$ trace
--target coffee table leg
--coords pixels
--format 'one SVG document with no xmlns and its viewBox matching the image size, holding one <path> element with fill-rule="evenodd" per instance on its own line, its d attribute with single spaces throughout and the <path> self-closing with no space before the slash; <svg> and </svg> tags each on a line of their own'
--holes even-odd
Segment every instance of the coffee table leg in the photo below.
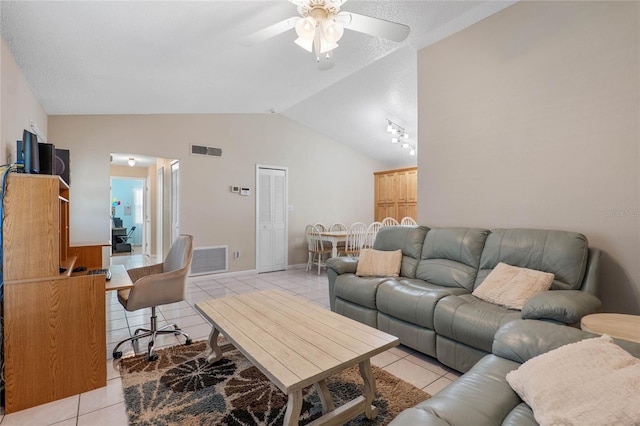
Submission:
<svg viewBox="0 0 640 426">
<path fill-rule="evenodd" d="M 331 411 L 335 410 L 335 406 L 325 380 L 322 380 L 314 384 L 317 393 L 321 401 L 323 409 L 323 415 Z"/>
<path fill-rule="evenodd" d="M 288 395 L 288 401 L 283 424 L 285 426 L 297 426 L 298 424 L 299 418 L 301 411 L 303 399 L 302 394 L 302 390 L 298 390 Z"/>
<path fill-rule="evenodd" d="M 207 361 L 210 363 L 216 362 L 222 358 L 222 351 L 217 342 L 218 338 L 219 332 L 215 327 L 212 327 L 212 331 L 211 331 L 209 339 L 209 343 L 212 353 L 207 357 Z"/>
<path fill-rule="evenodd" d="M 372 405 L 375 398 L 375 394 L 376 390 L 375 385 L 375 379 L 373 376 L 371 368 L 370 359 L 367 359 L 359 364 L 359 369 L 364 381 L 364 388 L 363 395 L 366 401 L 365 404 L 365 416 L 369 419 L 373 419 L 377 416 L 378 412 L 378 408 Z"/>
</svg>

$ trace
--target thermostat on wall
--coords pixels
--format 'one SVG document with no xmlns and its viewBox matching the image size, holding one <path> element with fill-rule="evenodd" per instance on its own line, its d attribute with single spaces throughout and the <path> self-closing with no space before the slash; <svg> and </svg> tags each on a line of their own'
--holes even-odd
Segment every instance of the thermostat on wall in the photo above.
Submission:
<svg viewBox="0 0 640 426">
<path fill-rule="evenodd" d="M 231 186 L 230 190 L 231 190 L 232 193 L 238 193 L 239 191 L 239 186 Z"/>
<path fill-rule="evenodd" d="M 246 187 L 242 187 L 240 190 L 240 195 L 246 196 L 250 195 L 250 188 Z"/>
</svg>

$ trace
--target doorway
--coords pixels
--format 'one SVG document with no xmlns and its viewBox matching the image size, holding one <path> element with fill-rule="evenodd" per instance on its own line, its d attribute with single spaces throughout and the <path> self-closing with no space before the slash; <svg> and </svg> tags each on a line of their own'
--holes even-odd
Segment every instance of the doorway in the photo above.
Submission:
<svg viewBox="0 0 640 426">
<path fill-rule="evenodd" d="M 140 178 L 118 177 L 111 177 L 111 215 L 113 223 L 112 234 L 112 248 L 114 253 L 130 253 L 141 248 L 145 238 L 144 234 L 145 200 L 144 193 L 145 183 L 145 179 Z"/>
<path fill-rule="evenodd" d="M 178 223 L 179 217 L 173 217 L 172 212 L 179 212 L 179 199 L 178 160 L 127 153 L 111 153 L 111 162 L 110 173 L 113 191 L 114 179 L 130 179 L 142 182 L 142 211 L 134 211 L 133 200 L 130 205 L 130 210 L 125 211 L 123 200 L 116 195 L 112 195 L 109 201 L 112 209 L 112 216 L 124 221 L 125 213 L 129 213 L 133 217 L 136 213 L 139 224 L 134 225 L 136 229 L 131 237 L 135 237 L 134 254 L 155 257 L 159 259 L 164 259 L 171 245 L 174 230 L 179 230 Z M 117 197 L 115 209 L 112 204 Z M 112 233 L 112 242 L 117 242 Z M 126 232 L 131 231 L 128 226 Z M 139 201 L 140 195 L 136 195 Z"/>
<path fill-rule="evenodd" d="M 286 270 L 288 257 L 288 214 L 287 210 L 288 198 L 288 182 L 287 177 L 288 169 L 283 167 L 256 165 L 256 268 L 259 273 Z"/>
</svg>

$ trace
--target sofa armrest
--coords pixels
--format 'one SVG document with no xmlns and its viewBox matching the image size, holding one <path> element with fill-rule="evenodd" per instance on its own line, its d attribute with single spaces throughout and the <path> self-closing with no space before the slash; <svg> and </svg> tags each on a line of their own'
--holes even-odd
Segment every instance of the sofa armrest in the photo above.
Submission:
<svg viewBox="0 0 640 426">
<path fill-rule="evenodd" d="M 567 344 L 577 342 L 586 338 L 598 337 L 596 335 L 572 327 L 540 321 L 522 320 L 515 320 L 504 325 L 495 334 L 492 347 L 493 354 L 516 362 L 523 363 L 532 358 Z"/>
<path fill-rule="evenodd" d="M 595 296 L 589 293 L 579 290 L 554 290 L 541 293 L 528 300 L 522 308 L 521 313 L 523 319 L 555 320 L 567 324 L 573 324 L 578 323 L 583 316 L 596 312 L 601 307 L 601 301 Z"/>
<path fill-rule="evenodd" d="M 328 268 L 336 272 L 337 275 L 340 275 L 348 273 L 356 273 L 358 260 L 359 259 L 350 257 L 333 257 L 326 260 L 327 269 Z"/>
<path fill-rule="evenodd" d="M 493 354 L 519 363 L 523 363 L 532 358 L 570 343 L 577 342 L 584 339 L 599 337 L 599 335 L 581 330 L 576 328 L 542 321 L 528 320 L 514 320 L 502 326 L 495 334 L 492 347 Z M 640 343 L 613 338 L 614 342 L 635 357 L 640 357 Z"/>
<path fill-rule="evenodd" d="M 354 273 L 356 272 L 358 259 L 349 257 L 335 257 L 327 259 L 326 263 L 327 267 L 328 286 L 330 302 L 330 309 L 335 312 L 335 283 L 338 276 L 343 274 Z"/>
</svg>

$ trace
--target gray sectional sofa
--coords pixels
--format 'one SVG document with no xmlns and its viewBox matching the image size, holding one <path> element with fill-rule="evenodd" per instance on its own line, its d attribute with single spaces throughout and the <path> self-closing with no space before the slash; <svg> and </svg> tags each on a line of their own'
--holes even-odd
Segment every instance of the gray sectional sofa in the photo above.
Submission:
<svg viewBox="0 0 640 426">
<path fill-rule="evenodd" d="M 506 380 L 507 374 L 529 359 L 570 343 L 598 336 L 570 327 L 564 327 L 539 321 L 515 320 L 505 325 L 496 333 L 493 345 L 493 353 L 482 358 L 472 369 L 434 396 L 402 412 L 391 422 L 389 426 L 443 426 L 447 425 L 468 426 L 493 426 L 497 425 L 510 426 L 533 426 L 538 425 L 531 407 L 522 401 Z M 637 358 L 640 357 L 640 344 L 623 340 L 613 339 L 615 343 Z M 629 394 L 629 399 L 638 396 Z"/>
<path fill-rule="evenodd" d="M 358 258 L 330 258 L 327 263 L 331 310 L 399 337 L 402 344 L 438 359 L 442 363 L 461 372 L 466 372 L 483 357 L 491 352 L 495 334 L 502 325 L 517 319 L 532 319 L 564 324 L 577 324 L 582 316 L 596 312 L 601 303 L 597 297 L 599 250 L 589 247 L 586 237 L 580 233 L 552 230 L 520 229 L 437 228 L 397 226 L 382 228 L 377 235 L 374 245 L 375 250 L 402 250 L 403 257 L 399 277 L 372 277 L 356 276 Z M 499 262 L 515 266 L 549 272 L 555 275 L 551 290 L 533 297 L 519 311 L 484 301 L 471 294 Z"/>
</svg>

